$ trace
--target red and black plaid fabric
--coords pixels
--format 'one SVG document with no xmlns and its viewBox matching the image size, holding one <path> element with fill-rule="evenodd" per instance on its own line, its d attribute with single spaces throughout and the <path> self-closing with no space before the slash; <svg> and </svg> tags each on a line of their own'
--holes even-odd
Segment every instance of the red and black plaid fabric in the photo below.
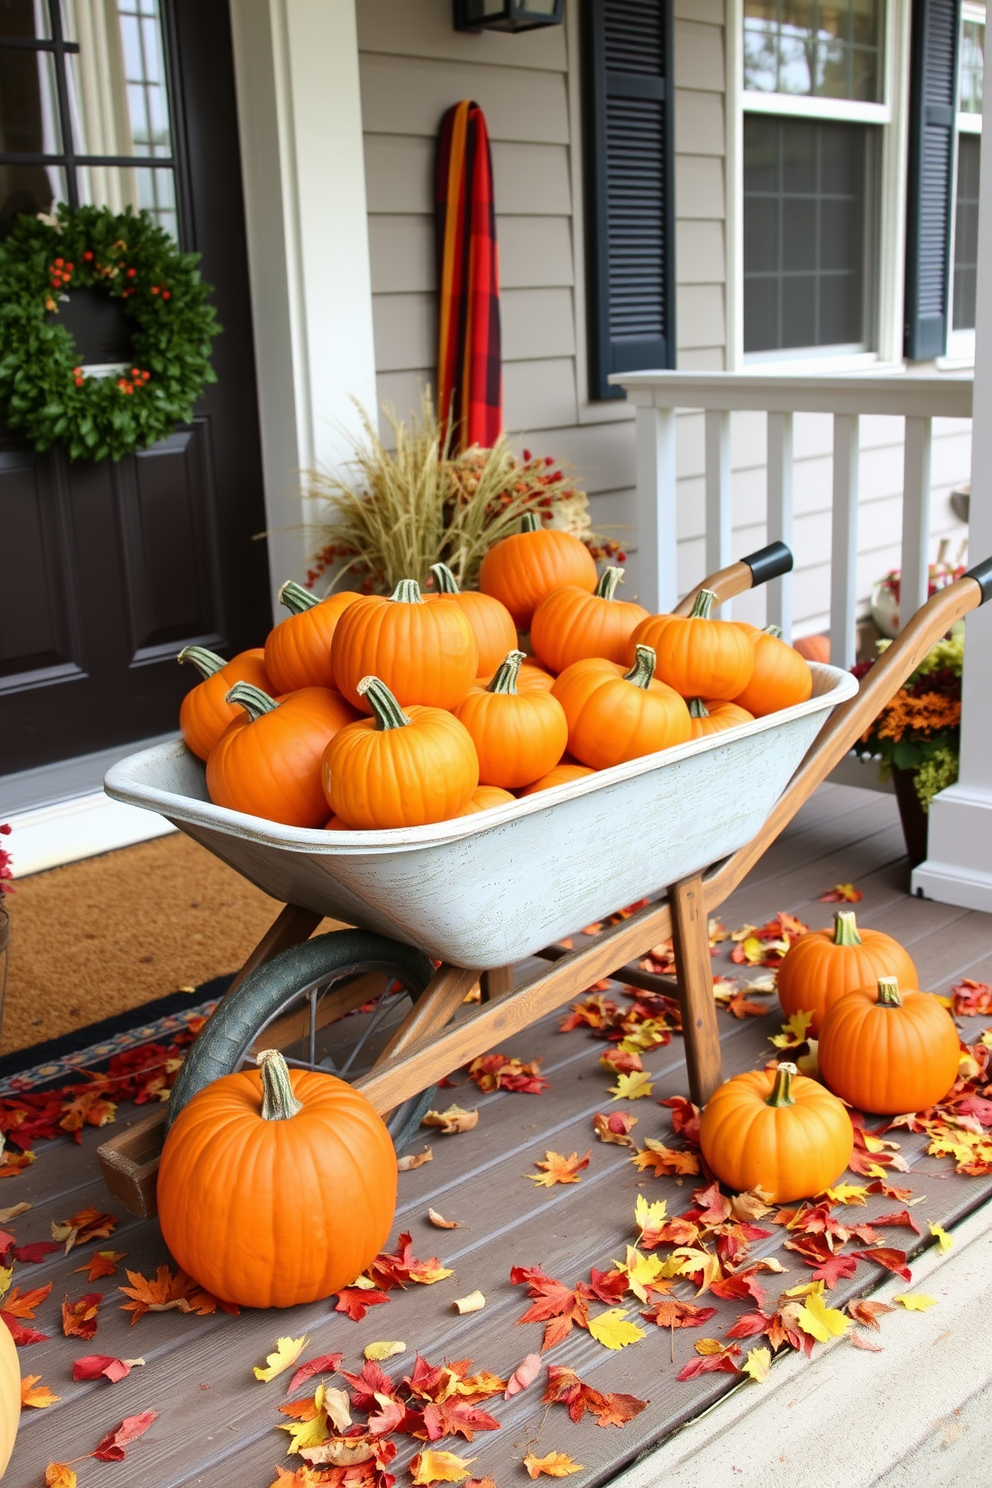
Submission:
<svg viewBox="0 0 992 1488">
<path fill-rule="evenodd" d="M 437 160 L 435 194 L 439 295 L 438 410 L 443 421 L 451 420 L 453 449 L 460 450 L 476 445 L 490 448 L 503 428 L 498 264 L 491 155 L 485 117 L 476 103 L 464 99 L 446 112 L 441 125 Z"/>
</svg>

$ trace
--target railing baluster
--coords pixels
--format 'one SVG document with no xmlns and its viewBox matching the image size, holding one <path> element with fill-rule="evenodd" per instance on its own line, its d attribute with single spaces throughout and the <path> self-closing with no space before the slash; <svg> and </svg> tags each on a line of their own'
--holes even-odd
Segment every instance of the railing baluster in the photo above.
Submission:
<svg viewBox="0 0 992 1488">
<path fill-rule="evenodd" d="M 767 416 L 767 537 L 769 542 L 782 541 L 793 549 L 793 522 L 794 508 L 793 485 L 793 414 L 769 412 Z M 767 623 L 777 625 L 782 630 L 785 641 L 791 643 L 793 620 L 793 576 L 791 572 L 768 585 L 766 608 Z"/>
<path fill-rule="evenodd" d="M 732 560 L 732 485 L 730 412 L 720 410 L 706 410 L 705 415 L 705 514 L 706 521 L 705 552 L 706 574 L 715 573 L 731 564 Z M 723 619 L 731 619 L 731 601 L 721 605 L 720 614 Z"/>
<path fill-rule="evenodd" d="M 904 480 L 900 596 L 899 612 L 900 625 L 905 624 L 926 601 L 928 594 L 932 418 L 907 416 L 905 422 Z"/>
<path fill-rule="evenodd" d="M 830 658 L 832 664 L 846 669 L 852 666 L 856 658 L 857 560 L 859 477 L 859 416 L 855 414 L 835 414 L 833 442 L 833 501 L 832 516 Z"/>
<path fill-rule="evenodd" d="M 651 612 L 668 612 L 678 600 L 677 581 L 676 415 L 674 408 L 642 407 L 637 409 L 636 422 L 638 482 L 637 489 L 637 523 L 639 574 L 639 602 Z"/>
</svg>

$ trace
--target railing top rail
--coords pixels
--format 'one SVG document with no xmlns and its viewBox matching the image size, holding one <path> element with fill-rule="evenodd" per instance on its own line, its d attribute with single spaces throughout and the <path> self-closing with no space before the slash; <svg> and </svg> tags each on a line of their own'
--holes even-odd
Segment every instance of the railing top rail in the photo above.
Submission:
<svg viewBox="0 0 992 1488">
<path fill-rule="evenodd" d="M 972 411 L 973 376 L 969 373 L 950 373 L 924 376 L 901 372 L 856 373 L 825 375 L 813 373 L 751 373 L 658 371 L 616 374 L 609 381 L 624 388 L 633 406 L 644 407 L 744 411 L 870 414 L 918 417 L 971 418 Z"/>
</svg>

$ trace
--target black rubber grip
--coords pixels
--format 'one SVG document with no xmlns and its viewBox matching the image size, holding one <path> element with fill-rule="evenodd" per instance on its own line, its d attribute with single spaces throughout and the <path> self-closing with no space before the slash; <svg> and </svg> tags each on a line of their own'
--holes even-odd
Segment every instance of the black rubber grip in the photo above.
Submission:
<svg viewBox="0 0 992 1488">
<path fill-rule="evenodd" d="M 980 603 L 985 604 L 992 596 L 992 558 L 987 558 L 970 569 L 964 576 L 975 580 L 981 588 L 982 596 Z"/>
<path fill-rule="evenodd" d="M 752 589 L 792 571 L 794 564 L 793 551 L 784 543 L 779 541 L 771 544 L 743 558 L 742 561 L 750 568 L 752 576 Z"/>
</svg>

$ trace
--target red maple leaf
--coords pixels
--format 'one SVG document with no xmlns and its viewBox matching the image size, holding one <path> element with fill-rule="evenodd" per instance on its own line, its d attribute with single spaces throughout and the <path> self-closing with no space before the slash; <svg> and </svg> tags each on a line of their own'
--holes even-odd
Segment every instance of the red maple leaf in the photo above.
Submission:
<svg viewBox="0 0 992 1488">
<path fill-rule="evenodd" d="M 987 1015 L 992 1013 L 992 987 L 985 983 L 966 978 L 951 988 L 953 1003 L 954 1016 Z"/>
<path fill-rule="evenodd" d="M 565 1367 L 548 1365 L 548 1384 L 543 1400 L 544 1404 L 560 1403 L 566 1406 L 573 1422 L 579 1423 L 587 1409 L 594 1415 L 599 1425 L 605 1427 L 609 1425 L 622 1426 L 646 1408 L 648 1403 L 628 1394 L 603 1393 L 582 1382 L 575 1372 Z"/>
<path fill-rule="evenodd" d="M 527 1284 L 529 1296 L 535 1300 L 517 1322 L 546 1322 L 541 1351 L 545 1351 L 563 1340 L 570 1332 L 574 1324 L 584 1328 L 588 1328 L 588 1313 L 587 1300 L 581 1289 L 571 1289 L 555 1279 L 547 1276 L 540 1267 L 512 1267 L 509 1278 L 513 1285 Z"/>
<path fill-rule="evenodd" d="M 700 1111 L 692 1102 L 682 1096 L 675 1096 L 658 1102 L 661 1106 L 669 1108 L 673 1111 L 672 1120 L 673 1133 L 682 1135 L 688 1144 L 697 1147 L 699 1146 L 699 1133 Z"/>
<path fill-rule="evenodd" d="M 318 1374 L 328 1374 L 336 1372 L 339 1368 L 343 1357 L 342 1353 L 331 1353 L 308 1361 L 297 1369 L 290 1380 L 287 1390 L 287 1394 L 291 1394 L 302 1385 Z"/>
<path fill-rule="evenodd" d="M 855 1274 L 857 1267 L 857 1258 L 852 1254 L 833 1254 L 826 1258 L 813 1272 L 813 1280 L 824 1280 L 828 1289 L 833 1289 L 840 1280 L 848 1278 Z"/>
<path fill-rule="evenodd" d="M 389 1298 L 384 1291 L 376 1289 L 344 1288 L 337 1294 L 338 1299 L 333 1310 L 345 1313 L 354 1321 L 361 1321 L 365 1316 L 368 1307 L 389 1302 Z"/>
<path fill-rule="evenodd" d="M 741 1348 L 735 1344 L 720 1346 L 716 1340 L 700 1340 L 696 1347 L 706 1343 L 717 1344 L 712 1352 L 708 1351 L 684 1365 L 677 1375 L 678 1381 L 687 1381 L 709 1372 L 724 1372 L 737 1375 L 740 1371 L 734 1360 L 741 1355 Z"/>
<path fill-rule="evenodd" d="M 907 1282 L 911 1281 L 911 1271 L 906 1264 L 907 1256 L 905 1251 L 893 1248 L 881 1247 L 874 1247 L 853 1253 L 857 1258 L 875 1262 L 890 1271 L 898 1275 Z"/>
<path fill-rule="evenodd" d="M 642 1311 L 641 1315 L 646 1320 L 656 1323 L 658 1327 L 681 1328 L 701 1326 L 710 1320 L 718 1309 L 711 1307 L 699 1307 L 690 1302 L 672 1298 L 662 1298 L 648 1310 Z"/>
<path fill-rule="evenodd" d="M 119 1427 L 105 1435 L 91 1455 L 96 1459 L 109 1462 L 124 1460 L 126 1454 L 124 1448 L 146 1432 L 157 1417 L 156 1410 L 150 1410 L 125 1419 Z"/>
<path fill-rule="evenodd" d="M 710 1286 L 710 1292 L 725 1300 L 735 1300 L 750 1296 L 756 1303 L 759 1308 L 763 1306 L 766 1294 L 764 1288 L 758 1283 L 756 1269 L 748 1269 L 713 1281 Z"/>
</svg>

